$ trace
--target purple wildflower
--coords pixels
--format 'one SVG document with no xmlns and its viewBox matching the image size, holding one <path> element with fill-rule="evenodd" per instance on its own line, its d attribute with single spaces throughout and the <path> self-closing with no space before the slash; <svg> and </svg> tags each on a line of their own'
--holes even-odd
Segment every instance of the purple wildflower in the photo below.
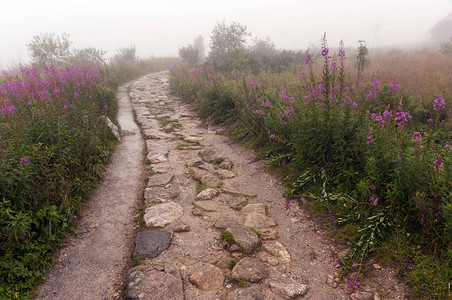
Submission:
<svg viewBox="0 0 452 300">
<path fill-rule="evenodd" d="M 25 166 L 26 166 L 30 163 L 30 159 L 26 156 L 24 156 L 20 158 L 20 163 Z"/>
<path fill-rule="evenodd" d="M 442 155 L 438 154 L 435 159 L 433 163 L 433 166 L 434 170 L 438 173 L 438 177 L 440 180 L 441 176 L 441 172 L 442 172 L 444 168 L 444 164 L 441 158 L 441 156 Z"/>
<path fill-rule="evenodd" d="M 412 116 L 407 112 L 397 112 L 396 114 L 395 121 L 395 125 L 400 126 L 402 129 L 408 121 L 408 120 L 412 118 Z"/>
<path fill-rule="evenodd" d="M 306 56 L 306 64 L 310 65 L 310 64 L 314 63 L 313 62 L 312 58 L 309 53 L 307 53 Z"/>
<path fill-rule="evenodd" d="M 369 201 L 372 206 L 377 206 L 378 204 L 379 199 L 377 195 L 373 194 L 369 197 Z"/>
<path fill-rule="evenodd" d="M 329 50 L 329 48 L 325 47 L 322 49 L 322 56 L 324 56 L 324 57 L 328 56 Z"/>
<path fill-rule="evenodd" d="M 367 137 L 367 144 L 372 144 L 370 143 L 374 142 L 375 138 L 374 140 L 374 136 L 375 135 L 371 134 Z"/>
<path fill-rule="evenodd" d="M 436 98 L 433 103 L 433 109 L 438 112 L 439 112 L 445 109 L 445 101 L 443 97 L 439 97 L 441 98 Z"/>
<path fill-rule="evenodd" d="M 421 145 L 420 144 L 422 138 L 422 134 L 419 132 L 414 132 L 413 137 L 412 135 L 412 139 L 417 145 Z"/>
<path fill-rule="evenodd" d="M 391 83 L 390 90 L 391 88 L 391 90 L 394 94 L 398 94 L 400 90 L 398 81 L 397 80 L 393 80 Z"/>
</svg>

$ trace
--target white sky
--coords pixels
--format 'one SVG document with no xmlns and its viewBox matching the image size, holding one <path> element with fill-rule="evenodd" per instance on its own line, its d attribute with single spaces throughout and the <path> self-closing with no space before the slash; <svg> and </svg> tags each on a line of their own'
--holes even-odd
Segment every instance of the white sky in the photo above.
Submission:
<svg viewBox="0 0 452 300">
<path fill-rule="evenodd" d="M 429 39 L 428 31 L 440 20 L 452 12 L 452 0 L 241 0 L 32 0 L 0 0 L 0 67 L 29 61 L 26 43 L 30 42 L 33 36 L 41 32 L 69 33 L 74 47 L 94 46 L 106 50 L 108 56 L 114 55 L 117 48 L 135 44 L 139 57 L 177 55 L 178 48 L 192 42 L 197 35 L 202 34 L 207 47 L 210 41 L 209 35 L 215 24 L 224 20 L 228 23 L 235 21 L 247 26 L 249 31 L 256 37 L 263 38 L 269 37 L 275 44 L 277 48 L 296 49 L 306 49 L 310 44 L 319 45 L 319 39 L 323 32 L 327 32 L 329 44 L 335 47 L 342 38 L 347 47 L 357 47 L 359 39 L 365 39 L 369 47 L 420 43 Z"/>
</svg>

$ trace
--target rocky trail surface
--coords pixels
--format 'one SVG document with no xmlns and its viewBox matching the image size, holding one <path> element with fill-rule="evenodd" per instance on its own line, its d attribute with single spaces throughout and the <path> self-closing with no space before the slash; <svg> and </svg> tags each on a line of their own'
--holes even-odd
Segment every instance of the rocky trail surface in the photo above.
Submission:
<svg viewBox="0 0 452 300">
<path fill-rule="evenodd" d="M 278 178 L 267 171 L 263 161 L 254 162 L 255 153 L 251 150 L 230 142 L 224 137 L 217 134 L 217 128 L 204 128 L 191 109 L 169 93 L 169 72 L 162 72 L 145 76 L 129 84 L 129 98 L 145 143 L 145 187 L 141 194 L 142 203 L 138 213 L 134 210 L 142 168 L 136 161 L 137 151 L 134 146 L 130 156 L 114 159 L 112 165 L 119 159 L 120 170 L 106 174 L 106 181 L 114 184 L 104 192 L 108 202 L 95 203 L 82 223 L 88 231 L 81 233 L 80 240 L 61 250 L 61 261 L 51 275 L 48 283 L 41 288 L 39 299 L 153 299 L 157 300 L 200 299 L 254 300 L 263 299 L 405 299 L 406 288 L 394 278 L 393 271 L 374 263 L 373 275 L 356 291 L 349 293 L 349 277 L 339 280 L 340 257 L 345 253 L 334 246 L 331 239 L 309 215 L 300 209 L 298 201 L 285 199 L 284 189 Z M 133 145 L 142 145 L 135 129 L 127 129 L 130 134 L 124 136 L 125 126 L 121 124 L 124 138 L 117 151 L 121 152 L 128 139 L 134 139 Z M 139 221 L 134 223 L 136 234 L 134 242 L 130 243 L 132 217 Z M 101 237 L 104 227 L 112 236 L 112 241 Z M 126 208 L 127 216 L 120 209 L 121 203 Z M 119 295 L 117 287 L 123 285 L 123 292 Z M 133 266 L 124 274 L 128 263 Z M 127 193 L 128 199 L 118 199 Z M 123 184 L 134 181 L 131 187 Z M 128 178 L 119 178 L 124 173 Z"/>
</svg>

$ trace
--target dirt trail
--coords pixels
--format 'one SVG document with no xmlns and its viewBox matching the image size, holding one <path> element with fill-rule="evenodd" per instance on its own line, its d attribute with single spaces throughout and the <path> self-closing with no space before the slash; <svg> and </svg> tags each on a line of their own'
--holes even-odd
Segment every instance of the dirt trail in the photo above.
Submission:
<svg viewBox="0 0 452 300">
<path fill-rule="evenodd" d="M 372 278 L 366 278 L 361 287 L 350 296 L 347 278 L 340 281 L 337 275 L 341 253 L 308 214 L 300 210 L 298 202 L 286 199 L 283 195 L 284 189 L 278 179 L 267 171 L 264 162 L 254 162 L 255 153 L 251 150 L 232 143 L 218 133 L 215 127 L 203 128 L 191 109 L 169 94 L 168 71 L 142 77 L 131 85 L 130 96 L 146 145 L 149 177 L 144 195 L 144 201 L 147 207 L 143 217 L 143 226 L 137 234 L 134 256 L 139 265 L 129 271 L 125 291 L 125 299 L 296 299 L 404 299 L 407 288 L 394 279 L 393 271 L 376 265 L 370 272 L 375 274 Z M 222 234 L 224 238 L 233 237 L 229 244 L 220 238 Z"/>
<path fill-rule="evenodd" d="M 47 282 L 39 287 L 37 299 L 69 299 L 73 300 L 84 299 L 109 299 L 113 297 L 116 287 L 123 279 L 126 266 L 133 248 L 133 229 L 134 223 L 132 219 L 136 211 L 137 197 L 142 184 L 142 157 L 143 142 L 138 128 L 133 119 L 132 109 L 125 86 L 121 86 L 118 91 L 119 109 L 118 121 L 122 129 L 122 141 L 113 153 L 111 162 L 104 173 L 104 178 L 89 200 L 74 235 L 70 237 L 65 245 L 58 253 L 58 261 L 55 268 L 50 272 Z"/>
</svg>

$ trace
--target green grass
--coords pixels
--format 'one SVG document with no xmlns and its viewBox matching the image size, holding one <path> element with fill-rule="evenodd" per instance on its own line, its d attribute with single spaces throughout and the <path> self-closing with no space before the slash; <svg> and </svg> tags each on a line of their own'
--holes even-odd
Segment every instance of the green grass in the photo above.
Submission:
<svg viewBox="0 0 452 300">
<path fill-rule="evenodd" d="M 229 268 L 232 269 L 233 269 L 236 264 L 238 263 L 238 259 L 237 259 L 233 258 L 235 259 L 231 259 L 229 263 Z"/>
<path fill-rule="evenodd" d="M 233 236 L 230 232 L 226 231 L 223 231 L 220 236 L 222 240 L 226 241 L 229 245 L 235 244 L 235 241 Z"/>
</svg>

